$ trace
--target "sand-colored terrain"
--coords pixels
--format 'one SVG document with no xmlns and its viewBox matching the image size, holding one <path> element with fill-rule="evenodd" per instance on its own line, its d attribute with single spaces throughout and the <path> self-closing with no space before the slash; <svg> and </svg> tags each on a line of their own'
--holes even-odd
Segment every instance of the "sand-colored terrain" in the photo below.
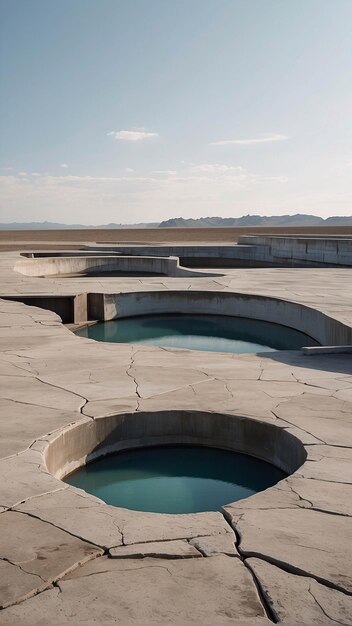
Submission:
<svg viewBox="0 0 352 626">
<path fill-rule="evenodd" d="M 38 249 L 46 249 L 54 247 L 69 248 L 78 247 L 86 242 L 109 243 L 195 243 L 199 242 L 208 243 L 236 243 L 241 235 L 252 234 L 284 234 L 291 235 L 295 234 L 306 235 L 336 235 L 341 236 L 352 235 L 352 226 L 343 227 L 337 226 L 314 226 L 310 227 L 248 227 L 226 228 L 173 228 L 129 229 L 94 229 L 26 230 L 0 231 L 0 250 L 30 249 L 34 247 Z"/>
</svg>

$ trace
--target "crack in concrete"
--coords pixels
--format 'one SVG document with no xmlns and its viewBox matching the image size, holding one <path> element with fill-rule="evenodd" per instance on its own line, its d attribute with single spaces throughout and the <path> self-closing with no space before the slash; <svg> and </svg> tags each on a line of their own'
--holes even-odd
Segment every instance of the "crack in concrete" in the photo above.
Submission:
<svg viewBox="0 0 352 626">
<path fill-rule="evenodd" d="M 268 600 L 264 589 L 259 578 L 257 576 L 254 570 L 248 562 L 240 557 L 244 565 L 250 573 L 252 577 L 255 586 L 260 600 L 266 614 L 269 620 L 270 620 L 274 623 L 278 623 L 280 621 L 277 614 L 272 605 Z"/>
<path fill-rule="evenodd" d="M 88 399 L 83 396 L 83 395 L 55 384 L 44 380 L 42 379 L 38 376 L 34 377 L 39 382 L 45 385 L 47 385 L 54 388 L 73 395 L 79 398 L 83 401 L 83 405 L 79 407 L 80 412 L 81 410 L 85 405 L 88 401 Z"/>
<path fill-rule="evenodd" d="M 297 474 L 306 480 L 310 480 L 317 481 L 327 482 L 331 484 L 340 484 L 347 485 L 351 486 L 351 482 L 347 482 L 339 480 L 330 480 L 325 478 L 319 477 L 306 476 L 303 474 Z M 308 461 L 311 462 L 315 462 L 313 461 Z"/>
<path fill-rule="evenodd" d="M 214 378 L 210 378 L 212 379 L 208 379 L 189 384 L 183 385 L 179 387 L 162 392 L 158 394 L 154 394 L 150 396 L 142 397 L 144 396 L 138 396 L 143 400 L 148 400 L 161 397 L 172 393 L 187 389 L 187 388 L 191 388 L 196 395 L 196 391 L 192 388 L 195 387 L 209 382 L 209 380 L 217 380 Z M 210 409 L 209 412 L 213 412 Z M 139 405 L 138 407 L 137 411 L 138 409 L 139 411 Z M 193 410 L 195 409 L 191 409 L 189 410 Z"/>
<path fill-rule="evenodd" d="M 133 409 L 133 407 L 129 407 L 125 409 L 118 408 L 113 411 L 109 413 L 104 413 L 100 415 L 90 415 L 84 411 L 87 405 L 90 405 L 95 403 L 115 401 L 117 402 L 121 399 L 115 396 L 97 400 L 91 400 L 86 403 L 81 409 L 81 413 L 83 416 L 94 420 L 97 419 L 109 417 L 113 415 L 123 414 L 130 411 L 133 412 L 133 410 L 138 410 L 140 405 L 137 398 L 131 397 L 131 402 L 136 402 L 137 409 Z M 124 397 L 122 400 L 126 400 Z M 129 397 L 126 399 L 129 400 Z"/>
<path fill-rule="evenodd" d="M 227 382 L 225 382 L 224 385 L 226 390 L 232 399 L 235 400 L 234 393 L 230 390 Z"/>
<path fill-rule="evenodd" d="M 200 555 L 205 558 L 209 558 L 204 550 L 203 551 L 200 545 L 197 545 L 190 544 L 190 539 L 187 539 L 187 543 L 188 541 L 189 545 L 192 545 L 193 548 L 198 551 Z M 191 556 L 188 558 L 198 558 L 195 556 Z"/>
<path fill-rule="evenodd" d="M 311 572 L 308 572 L 287 562 L 275 558 L 269 555 L 254 551 L 243 551 L 240 544 L 241 542 L 241 535 L 238 529 L 234 528 L 235 533 L 238 535 L 239 540 L 237 546 L 238 551 L 242 556 L 244 560 L 248 558 L 257 558 L 267 562 L 290 574 L 313 579 L 322 585 L 340 592 L 347 596 L 352 596 L 352 593 L 339 585 L 327 579 L 321 577 Z"/>
<path fill-rule="evenodd" d="M 194 539 L 212 537 L 217 536 L 213 534 L 215 533 L 206 534 L 203 532 L 199 535 L 193 535 L 190 537 L 185 535 L 169 538 L 157 539 L 153 539 L 141 541 L 131 542 L 124 543 L 123 545 L 129 546 L 135 546 L 154 543 L 164 543 L 178 541 L 186 541 L 188 542 Z M 226 531 L 223 533 L 218 533 L 219 535 L 226 534 L 230 534 L 232 531 Z M 110 550 L 115 547 L 121 547 L 119 546 L 110 546 Z"/>
<path fill-rule="evenodd" d="M 24 512 L 22 511 L 18 511 L 17 508 L 18 507 L 34 499 L 38 498 L 55 493 L 66 490 L 70 487 L 67 486 L 63 486 L 49 491 L 39 493 L 29 497 L 23 500 L 19 501 L 12 505 L 6 508 L 7 511 L 11 511 Z M 44 521 L 46 520 L 41 520 Z"/>
<path fill-rule="evenodd" d="M 6 562 L 15 567 L 17 567 L 23 572 L 26 574 L 35 576 L 39 578 L 45 583 L 47 582 L 43 577 L 38 574 L 34 572 L 28 571 L 19 563 L 14 562 L 12 561 L 8 558 L 4 557 L 0 557 L 0 560 Z"/>
<path fill-rule="evenodd" d="M 13 362 L 14 361 L 9 361 L 5 359 L 2 359 L 2 363 L 3 363 L 21 371 L 23 371 L 29 374 L 31 378 L 36 375 L 38 375 L 38 373 L 31 365 L 29 361 L 26 361 L 26 363 L 29 367 L 30 369 L 24 368 L 26 367 L 21 367 L 20 365 Z M 6 374 L 9 376 L 16 376 L 20 378 L 22 378 L 21 376 L 14 374 Z"/>
<path fill-rule="evenodd" d="M 351 517 L 351 514 L 328 510 L 327 509 L 323 509 L 313 506 L 310 510 L 327 514 L 344 517 Z"/>
<path fill-rule="evenodd" d="M 313 507 L 313 502 L 310 501 L 305 498 L 301 497 L 301 495 L 295 490 L 293 488 L 288 482 L 286 482 L 286 486 L 291 490 L 291 492 L 299 498 L 299 502 L 303 502 L 302 503 L 306 502 L 311 506 L 309 507 Z M 304 507 L 302 508 L 306 508 L 308 507 Z M 289 508 L 291 508 L 290 506 Z"/>
<path fill-rule="evenodd" d="M 263 555 L 265 554 L 250 551 L 244 552 L 241 547 L 242 537 L 240 531 L 236 528 L 236 524 L 243 519 L 245 512 L 239 515 L 237 522 L 234 522 L 230 513 L 223 511 L 223 516 L 235 534 L 236 540 L 236 547 L 240 557 L 243 562 L 248 558 L 254 557 L 269 563 L 290 574 L 312 579 L 324 586 L 340 592 L 347 596 L 352 596 L 352 592 L 351 592 L 336 584 L 330 581 L 296 567 L 291 564 L 274 558 L 269 555 Z M 272 607 L 268 607 L 269 615 Z M 264 607 L 266 610 L 266 601 Z"/>
<path fill-rule="evenodd" d="M 256 589 L 258 596 L 259 600 L 268 619 L 274 623 L 277 623 L 276 615 L 273 611 L 271 606 L 268 602 L 258 579 L 254 572 L 246 563 L 245 557 L 243 555 L 240 549 L 240 536 L 236 529 L 232 524 L 232 518 L 230 514 L 224 509 L 222 513 L 225 520 L 230 527 L 234 535 L 234 543 L 238 553 L 238 557 L 239 557 L 243 564 L 250 572 L 252 576 L 253 583 Z M 239 519 L 243 519 L 244 513 L 239 515 Z"/>
<path fill-rule="evenodd" d="M 275 418 L 284 422 L 288 424 L 292 427 L 296 428 L 301 431 L 311 436 L 316 439 L 324 445 L 328 445 L 327 443 L 309 431 L 298 426 L 293 422 L 291 422 L 288 420 L 280 416 L 275 413 L 275 409 L 278 409 L 279 406 L 284 403 L 280 402 L 270 411 L 274 416 Z"/>
<path fill-rule="evenodd" d="M 48 520 L 43 519 L 38 515 L 17 509 L 12 508 L 7 512 L 15 512 L 38 520 L 45 524 L 47 524 L 73 537 L 91 545 L 96 548 L 99 548 L 103 550 L 107 550 L 107 546 L 101 545 L 93 542 L 58 525 L 53 523 Z"/>
<path fill-rule="evenodd" d="M 195 397 L 197 397 L 197 393 L 192 384 L 191 384 L 186 387 L 189 387 L 191 389 Z"/>
<path fill-rule="evenodd" d="M 345 623 L 342 622 L 331 617 L 325 610 L 319 602 L 313 593 L 311 589 L 311 583 L 310 585 L 309 583 L 308 592 L 312 597 L 319 608 L 326 617 L 330 620 L 342 626 L 346 626 Z"/>
<path fill-rule="evenodd" d="M 143 566 L 131 568 L 125 568 L 124 567 L 123 572 L 137 571 L 150 568 L 157 568 L 165 570 L 171 575 L 169 576 L 177 576 L 174 572 L 174 574 L 165 566 L 153 564 L 148 564 Z M 102 574 L 109 573 L 113 573 L 113 570 L 101 570 L 103 571 L 88 573 L 90 574 L 84 574 L 79 578 L 85 578 Z M 154 557 L 150 557 L 148 558 L 152 558 Z"/>
<path fill-rule="evenodd" d="M 22 455 L 32 449 L 35 444 L 39 442 L 49 442 L 49 440 L 45 437 L 49 437 L 57 432 L 58 433 L 63 430 L 80 423 L 82 420 L 76 420 L 69 423 L 54 429 L 54 430 L 49 432 L 44 435 L 40 436 L 32 441 L 25 449 L 13 454 L 6 457 L 0 457 L 0 461 L 5 461 Z M 51 410 L 61 412 L 61 409 L 56 409 L 54 408 Z M 41 405 L 33 405 L 36 406 L 43 406 Z M 49 408 L 48 406 L 43 408 Z M 81 414 L 84 415 L 86 414 Z"/>
<path fill-rule="evenodd" d="M 60 593 L 64 592 L 63 591 L 60 585 L 60 581 L 54 581 L 52 584 L 52 585 L 54 588 L 58 588 L 59 592 Z"/>
<path fill-rule="evenodd" d="M 6 607 L 0 607 L 0 610 L 6 611 L 6 609 L 23 603 L 29 599 L 35 597 L 44 593 L 54 588 L 58 588 L 60 593 L 63 591 L 60 586 L 59 581 L 67 575 L 85 564 L 90 561 L 100 557 L 105 556 L 105 553 L 100 555 L 93 555 L 84 561 L 76 563 L 68 570 L 64 573 L 58 577 L 51 580 L 45 581 L 42 579 L 46 585 L 41 589 L 37 589 L 33 590 L 25 595 L 25 597 L 16 600 L 6 605 Z"/>
<path fill-rule="evenodd" d="M 12 402 L 16 404 L 21 404 L 27 406 L 32 406 L 44 408 L 47 408 L 51 410 L 58 410 L 53 406 L 42 404 L 34 403 L 21 400 L 15 400 L 15 399 L 4 396 L 2 396 L 2 399 Z"/>
<path fill-rule="evenodd" d="M 264 373 L 265 369 L 265 368 L 261 366 L 260 369 L 260 373 L 258 377 L 257 381 L 263 381 L 262 377 Z"/>
<path fill-rule="evenodd" d="M 132 352 L 131 357 L 130 363 L 126 371 L 127 376 L 131 378 L 133 381 L 135 385 L 135 395 L 136 393 L 138 399 L 137 402 L 137 410 L 139 410 L 140 406 L 139 399 L 143 398 L 140 394 L 139 388 L 139 384 L 135 376 L 133 375 L 132 370 L 135 366 L 135 358 L 138 352 L 138 349 L 136 352 Z"/>
</svg>

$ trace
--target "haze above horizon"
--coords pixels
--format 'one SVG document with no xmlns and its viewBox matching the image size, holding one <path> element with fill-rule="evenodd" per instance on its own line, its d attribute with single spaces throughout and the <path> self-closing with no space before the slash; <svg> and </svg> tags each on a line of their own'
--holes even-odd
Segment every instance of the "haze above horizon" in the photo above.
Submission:
<svg viewBox="0 0 352 626">
<path fill-rule="evenodd" d="M 352 19 L 352 0 L 296 0 L 290 3 L 277 0 L 100 0 L 0 0 L 1 86 L 0 222 L 54 221 L 74 224 L 157 222 L 174 217 L 195 218 L 210 214 L 236 218 L 246 213 L 265 215 L 309 213 L 323 217 L 352 214 L 352 129 L 348 123 L 352 106 L 352 48 L 350 30 Z"/>
</svg>

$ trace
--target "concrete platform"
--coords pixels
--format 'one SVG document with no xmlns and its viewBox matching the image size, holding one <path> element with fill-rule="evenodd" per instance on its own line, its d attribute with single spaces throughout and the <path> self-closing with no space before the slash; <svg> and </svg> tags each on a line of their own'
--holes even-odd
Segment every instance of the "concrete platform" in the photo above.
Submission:
<svg viewBox="0 0 352 626">
<path fill-rule="evenodd" d="M 0 462 L 0 589 L 0 625 L 117 624 L 221 625 L 226 624 L 352 624 L 351 510 L 352 492 L 352 358 L 350 353 L 315 354 L 314 359 L 299 352 L 280 352 L 255 355 L 217 354 L 134 345 L 102 344 L 73 335 L 53 312 L 14 301 L 0 299 L 0 395 L 1 417 Z M 88 455 L 95 440 L 117 445 L 111 434 L 124 416 L 135 427 L 142 415 L 152 415 L 147 428 L 154 428 L 153 436 L 191 437 L 182 420 L 172 417 L 186 411 L 189 415 L 203 413 L 205 418 L 195 420 L 194 437 L 206 442 L 212 422 L 216 435 L 240 446 L 238 423 L 247 434 L 241 438 L 244 445 L 256 445 L 258 454 L 295 469 L 293 473 L 275 486 L 248 499 L 226 505 L 223 512 L 186 515 L 162 515 L 135 512 L 108 506 L 98 499 L 62 482 L 59 477 Z M 315 311 L 317 332 L 322 333 L 333 327 L 341 346 L 352 329 L 352 291 L 351 270 L 340 268 L 308 269 L 244 269 L 220 271 L 218 277 L 120 279 L 116 278 L 46 279 L 25 276 L 13 271 L 20 254 L 13 252 L 0 255 L 0 294 L 73 296 L 80 293 L 127 294 L 132 303 L 138 294 L 178 292 L 261 296 L 282 301 L 284 314 L 296 307 L 291 323 L 304 319 L 304 310 Z M 271 449 L 264 445 L 263 433 L 270 432 Z"/>
</svg>

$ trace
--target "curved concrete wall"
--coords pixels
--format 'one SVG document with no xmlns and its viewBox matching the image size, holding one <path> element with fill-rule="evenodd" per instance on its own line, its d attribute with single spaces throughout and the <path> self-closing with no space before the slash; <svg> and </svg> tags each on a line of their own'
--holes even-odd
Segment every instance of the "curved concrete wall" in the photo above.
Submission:
<svg viewBox="0 0 352 626">
<path fill-rule="evenodd" d="M 156 292 L 124 293 L 118 294 L 90 294 L 90 307 L 94 318 L 106 321 L 119 318 L 150 314 L 186 313 L 191 314 L 208 314 L 245 317 L 281 324 L 298 330 L 310 336 L 323 345 L 343 345 L 352 344 L 352 328 L 317 310 L 297 303 L 265 296 L 239 293 L 235 294 L 231 293 L 192 291 L 160 291 Z"/>
<path fill-rule="evenodd" d="M 281 263 L 292 264 L 297 263 L 317 265 L 352 266 L 352 237 L 315 237 L 294 235 L 288 236 L 268 235 L 244 235 L 239 238 L 239 243 L 252 247 L 257 259 L 261 259 L 270 263 L 276 264 Z"/>
<path fill-rule="evenodd" d="M 118 415 L 81 422 L 62 431 L 51 440 L 45 452 L 45 459 L 48 471 L 58 478 L 62 478 L 82 465 L 99 457 L 117 451 L 154 445 L 181 444 L 203 445 L 235 451 L 251 455 L 271 463 L 289 474 L 297 470 L 306 460 L 306 452 L 302 442 L 286 430 L 269 423 L 258 421 L 241 416 L 193 411 L 176 411 L 138 412 Z"/>
<path fill-rule="evenodd" d="M 161 246 L 157 244 L 131 245 L 122 244 L 110 247 L 110 251 L 127 255 L 178 256 L 186 266 L 216 267 L 297 267 L 352 266 L 352 236 L 332 237 L 328 235 L 319 237 L 292 235 L 288 236 L 271 234 L 265 235 L 257 235 L 241 235 L 237 244 L 214 243 L 210 244 L 200 243 L 170 243 Z M 105 250 L 100 246 L 96 246 L 96 250 Z"/>
<path fill-rule="evenodd" d="M 57 257 L 35 258 L 23 258 L 17 261 L 14 270 L 27 276 L 56 276 L 91 272 L 102 273 L 100 272 L 146 273 L 176 277 L 179 276 L 206 276 L 207 274 L 192 271 L 180 266 L 178 257 L 127 256 L 91 256 Z"/>
</svg>

